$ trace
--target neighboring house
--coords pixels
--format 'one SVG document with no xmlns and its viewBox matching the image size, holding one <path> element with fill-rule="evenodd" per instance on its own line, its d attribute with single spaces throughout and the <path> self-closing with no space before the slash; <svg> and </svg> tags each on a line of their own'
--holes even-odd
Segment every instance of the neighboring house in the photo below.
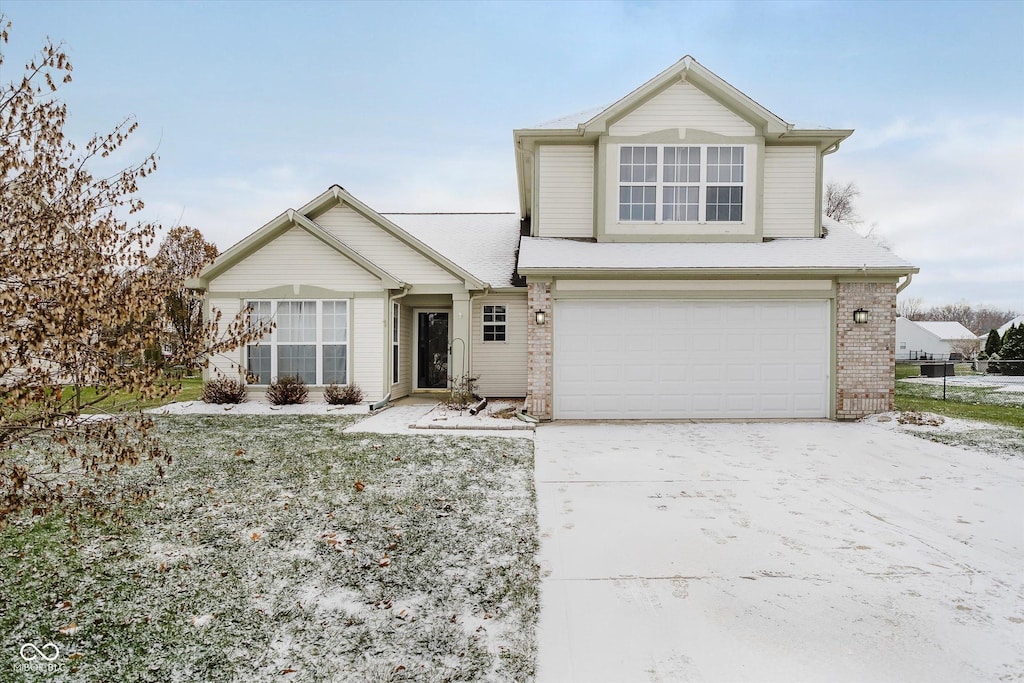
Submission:
<svg viewBox="0 0 1024 683">
<path fill-rule="evenodd" d="M 1024 315 L 1020 315 L 1001 326 L 997 331 L 1001 339 L 1011 327 L 1014 327 L 1020 325 L 1024 325 Z M 983 349 L 988 337 L 989 331 L 977 336 L 977 338 L 981 344 L 981 348 Z"/>
<path fill-rule="evenodd" d="M 947 360 L 952 352 L 963 353 L 972 349 L 976 344 L 977 336 L 959 322 L 937 321 L 913 321 L 900 316 L 896 321 L 897 360 Z"/>
<path fill-rule="evenodd" d="M 514 132 L 521 214 L 380 214 L 336 186 L 297 211 L 289 210 L 220 256 L 189 285 L 207 291 L 207 305 L 232 315 L 248 303 L 259 316 L 274 316 L 278 328 L 267 340 L 214 362 L 214 372 L 233 373 L 245 367 L 261 381 L 298 371 L 312 384 L 357 381 L 371 400 L 445 388 L 450 377 L 473 375 L 484 395 L 526 396 L 527 410 L 542 419 L 827 417 L 849 419 L 893 408 L 896 292 L 919 269 L 821 214 L 823 156 L 834 152 L 853 131 L 794 127 L 747 97 L 688 56 L 611 106 Z"/>
</svg>

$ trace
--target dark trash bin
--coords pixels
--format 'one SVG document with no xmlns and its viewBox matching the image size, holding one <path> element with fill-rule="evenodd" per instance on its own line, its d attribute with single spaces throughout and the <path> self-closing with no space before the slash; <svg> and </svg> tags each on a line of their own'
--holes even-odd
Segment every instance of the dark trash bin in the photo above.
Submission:
<svg viewBox="0 0 1024 683">
<path fill-rule="evenodd" d="M 927 377 L 931 377 L 954 376 L 954 365 L 951 363 L 945 363 L 943 364 L 937 364 L 921 365 L 921 375 Z"/>
</svg>

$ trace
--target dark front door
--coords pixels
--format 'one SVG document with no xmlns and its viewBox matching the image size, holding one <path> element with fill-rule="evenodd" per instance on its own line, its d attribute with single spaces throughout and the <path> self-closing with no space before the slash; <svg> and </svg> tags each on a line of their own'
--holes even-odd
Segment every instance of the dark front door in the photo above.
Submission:
<svg viewBox="0 0 1024 683">
<path fill-rule="evenodd" d="M 418 312 L 417 388 L 423 389 L 444 388 L 448 387 L 448 358 L 449 312 Z"/>
</svg>

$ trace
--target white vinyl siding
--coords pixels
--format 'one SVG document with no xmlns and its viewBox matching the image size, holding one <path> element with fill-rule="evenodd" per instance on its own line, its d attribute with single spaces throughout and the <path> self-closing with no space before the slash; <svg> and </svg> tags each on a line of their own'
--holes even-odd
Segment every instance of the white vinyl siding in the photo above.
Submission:
<svg viewBox="0 0 1024 683">
<path fill-rule="evenodd" d="M 366 258 L 393 276 L 405 282 L 420 284 L 452 284 L 460 281 L 425 256 L 370 221 L 348 206 L 339 205 L 314 218 L 318 224 Z"/>
<path fill-rule="evenodd" d="M 609 127 L 609 134 L 615 136 L 640 135 L 673 128 L 691 128 L 729 136 L 750 136 L 756 134 L 752 125 L 690 83 L 680 82 L 665 89 Z"/>
<path fill-rule="evenodd" d="M 355 298 L 352 303 L 351 364 L 353 381 L 362 388 L 365 400 L 378 401 L 387 393 L 383 390 L 384 373 L 387 369 L 384 356 L 385 328 L 385 315 L 390 315 L 390 311 L 385 312 L 386 298 Z"/>
<path fill-rule="evenodd" d="M 206 378 L 215 378 L 219 376 L 238 379 L 245 375 L 241 365 L 242 361 L 242 348 L 216 354 L 209 358 L 210 364 L 205 373 Z M 239 299 L 235 298 L 218 297 L 213 293 L 207 295 L 210 308 L 210 317 L 215 316 L 217 311 L 221 311 L 221 333 L 241 310 L 241 303 Z"/>
<path fill-rule="evenodd" d="M 481 395 L 489 397 L 524 397 L 526 392 L 527 358 L 527 301 L 525 292 L 521 293 L 498 293 L 474 299 L 472 317 L 472 337 L 474 341 L 472 351 L 472 374 L 479 378 L 477 385 Z M 484 305 L 505 305 L 506 317 L 506 338 L 504 342 L 482 342 L 482 313 Z"/>
<path fill-rule="evenodd" d="M 560 300 L 554 305 L 554 418 L 563 419 L 804 418 L 829 416 L 830 304 L 826 299 L 812 300 L 630 300 Z"/>
<path fill-rule="evenodd" d="M 534 235 L 545 237 L 568 237 L 589 238 L 594 236 L 593 222 L 594 200 L 594 147 L 587 145 L 541 145 L 538 149 L 538 223 Z"/>
<path fill-rule="evenodd" d="M 378 278 L 299 227 L 293 227 L 216 278 L 210 285 L 211 292 L 222 291 L 257 291 L 280 285 L 302 284 L 343 291 L 372 291 L 381 289 L 381 283 Z"/>
<path fill-rule="evenodd" d="M 765 148 L 763 218 L 763 236 L 768 237 L 814 237 L 816 232 L 817 150 L 813 147 L 788 147 L 770 146 Z"/>
</svg>

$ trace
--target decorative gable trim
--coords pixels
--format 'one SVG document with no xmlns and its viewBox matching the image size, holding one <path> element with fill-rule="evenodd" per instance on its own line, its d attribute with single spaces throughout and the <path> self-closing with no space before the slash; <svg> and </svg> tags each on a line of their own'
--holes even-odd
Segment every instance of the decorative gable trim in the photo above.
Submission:
<svg viewBox="0 0 1024 683">
<path fill-rule="evenodd" d="M 298 213 L 313 219 L 318 215 L 339 204 L 346 205 L 377 226 L 463 282 L 468 289 L 485 289 L 487 285 L 460 266 L 425 244 L 397 225 L 356 198 L 339 185 L 332 185 L 328 190 L 300 209 Z"/>
<path fill-rule="evenodd" d="M 688 82 L 706 93 L 768 136 L 784 135 L 794 127 L 722 79 L 688 55 L 579 126 L 580 133 L 606 133 L 610 124 L 620 119 L 637 108 L 642 104 L 680 80 Z"/>
<path fill-rule="evenodd" d="M 250 256 L 268 245 L 293 227 L 299 227 L 338 253 L 352 261 L 371 274 L 378 278 L 387 289 L 407 289 L 408 285 L 392 275 L 334 236 L 310 219 L 298 212 L 289 209 L 223 253 L 211 264 L 204 268 L 198 277 L 187 280 L 185 284 L 187 288 L 200 291 L 207 290 L 210 282 Z"/>
</svg>

